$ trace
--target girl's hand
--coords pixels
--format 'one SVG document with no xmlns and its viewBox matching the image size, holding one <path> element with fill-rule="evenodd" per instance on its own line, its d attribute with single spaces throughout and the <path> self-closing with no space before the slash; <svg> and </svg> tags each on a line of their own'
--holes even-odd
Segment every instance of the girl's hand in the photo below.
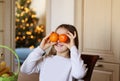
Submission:
<svg viewBox="0 0 120 81">
<path fill-rule="evenodd" d="M 75 41 L 74 40 L 76 37 L 76 32 L 74 30 L 74 35 L 70 32 L 68 32 L 67 36 L 69 37 L 70 41 L 69 43 L 62 43 L 70 49 L 73 45 L 74 46 L 75 45 Z"/>
<path fill-rule="evenodd" d="M 43 38 L 40 44 L 40 48 L 44 50 L 45 50 L 51 46 L 55 44 L 55 42 L 50 42 L 49 37 L 50 36 L 52 32 L 51 33 L 47 35 L 47 36 Z"/>
</svg>

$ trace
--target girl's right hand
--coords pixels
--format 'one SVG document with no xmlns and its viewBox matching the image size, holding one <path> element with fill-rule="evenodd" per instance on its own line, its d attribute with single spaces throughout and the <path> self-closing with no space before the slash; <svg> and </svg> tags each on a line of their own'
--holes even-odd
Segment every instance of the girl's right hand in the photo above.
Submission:
<svg viewBox="0 0 120 81">
<path fill-rule="evenodd" d="M 44 50 L 45 50 L 51 46 L 55 44 L 55 42 L 50 42 L 49 37 L 50 36 L 52 32 L 51 33 L 44 37 L 41 42 L 40 44 L 40 48 Z"/>
</svg>

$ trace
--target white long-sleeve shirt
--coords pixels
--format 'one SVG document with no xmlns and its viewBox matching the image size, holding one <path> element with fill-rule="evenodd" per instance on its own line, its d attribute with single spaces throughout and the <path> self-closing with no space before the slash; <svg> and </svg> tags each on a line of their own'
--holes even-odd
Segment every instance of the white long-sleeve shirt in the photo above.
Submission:
<svg viewBox="0 0 120 81">
<path fill-rule="evenodd" d="M 73 77 L 77 79 L 81 79 L 85 74 L 86 73 L 86 69 L 84 65 L 83 60 L 80 58 L 81 54 L 81 52 L 80 54 L 75 46 L 73 46 L 72 48 L 71 46 L 70 53 L 70 58 L 66 58 L 58 55 L 52 55 L 54 56 L 47 57 L 43 59 L 42 56 L 42 54 L 45 52 L 39 47 L 35 48 L 33 52 L 32 51 L 24 62 L 21 67 L 21 72 L 28 73 L 26 74 L 36 73 L 40 73 L 39 78 L 40 81 L 72 81 L 72 79 Z M 82 81 L 84 80 L 80 80 L 78 81 Z"/>
</svg>

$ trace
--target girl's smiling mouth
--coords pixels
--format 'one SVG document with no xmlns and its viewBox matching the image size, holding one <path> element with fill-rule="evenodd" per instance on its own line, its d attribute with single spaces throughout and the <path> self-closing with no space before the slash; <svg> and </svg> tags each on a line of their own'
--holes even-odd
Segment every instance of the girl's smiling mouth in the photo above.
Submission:
<svg viewBox="0 0 120 81">
<path fill-rule="evenodd" d="M 62 43 L 58 43 L 56 44 L 55 45 L 55 46 L 60 47 L 64 46 L 63 45 Z"/>
</svg>

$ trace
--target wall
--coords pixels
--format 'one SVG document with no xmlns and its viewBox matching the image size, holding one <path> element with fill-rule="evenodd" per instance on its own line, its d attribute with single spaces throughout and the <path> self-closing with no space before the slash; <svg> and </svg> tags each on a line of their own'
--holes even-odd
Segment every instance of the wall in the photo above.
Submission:
<svg viewBox="0 0 120 81">
<path fill-rule="evenodd" d="M 53 30 L 59 25 L 65 23 L 70 24 L 74 24 L 74 0 L 48 0 L 47 3 L 47 32 L 49 32 Z"/>
</svg>

